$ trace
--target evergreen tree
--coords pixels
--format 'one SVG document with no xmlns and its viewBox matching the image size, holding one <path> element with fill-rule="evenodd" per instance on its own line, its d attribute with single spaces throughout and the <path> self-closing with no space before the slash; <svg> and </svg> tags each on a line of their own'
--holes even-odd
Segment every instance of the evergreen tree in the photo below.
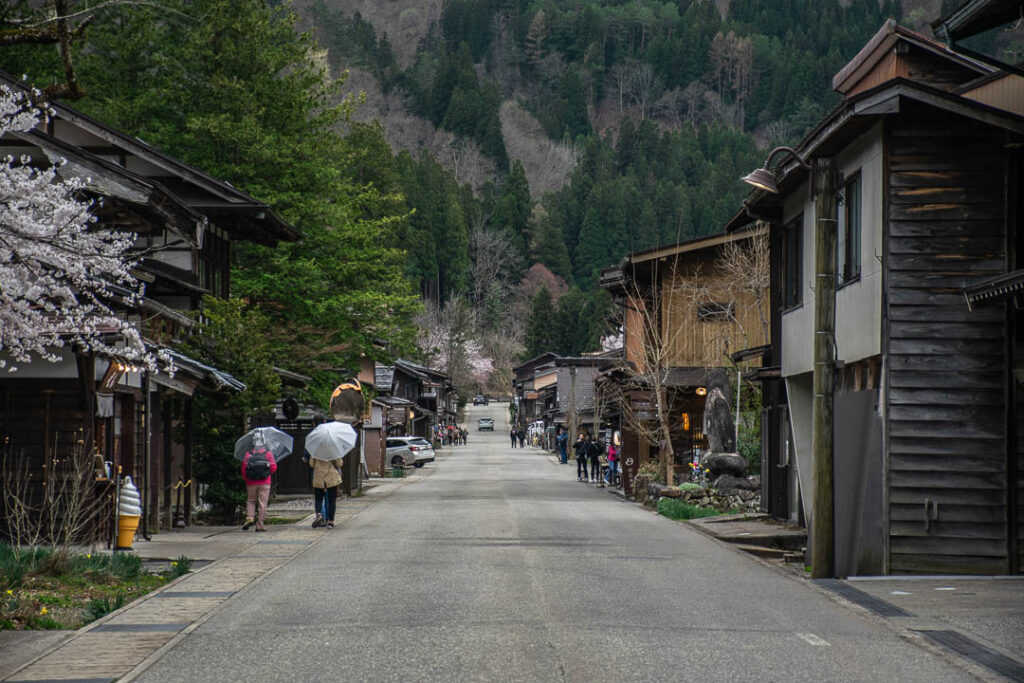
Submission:
<svg viewBox="0 0 1024 683">
<path fill-rule="evenodd" d="M 524 169 L 520 162 L 516 161 L 513 165 L 511 171 L 503 182 L 500 196 L 494 209 L 493 222 L 496 227 L 507 235 L 511 242 L 521 255 L 526 253 L 528 242 L 528 224 L 532 205 L 529 188 Z"/>
<path fill-rule="evenodd" d="M 524 358 L 531 358 L 551 350 L 555 349 L 554 321 L 555 317 L 555 309 L 551 291 L 544 285 L 532 298 L 526 324 Z"/>
</svg>

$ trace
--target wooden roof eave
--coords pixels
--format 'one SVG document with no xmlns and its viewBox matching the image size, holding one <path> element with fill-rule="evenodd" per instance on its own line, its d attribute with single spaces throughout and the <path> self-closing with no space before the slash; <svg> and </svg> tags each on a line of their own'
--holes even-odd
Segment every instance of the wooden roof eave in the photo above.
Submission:
<svg viewBox="0 0 1024 683">
<path fill-rule="evenodd" d="M 156 216 L 161 224 L 193 246 L 199 246 L 195 227 L 206 222 L 206 217 L 195 211 L 159 184 L 91 153 L 39 130 L 17 133 L 17 137 L 40 149 L 51 164 L 63 161 L 70 172 L 60 173 L 66 177 L 88 178 L 87 186 L 91 192 L 130 204 L 142 212 Z"/>
<path fill-rule="evenodd" d="M 1024 117 L 941 90 L 901 78 L 897 78 L 844 100 L 811 131 L 795 149 L 808 163 L 814 158 L 834 155 L 845 145 L 883 117 L 900 113 L 903 99 L 953 113 L 1024 136 Z M 778 175 L 778 196 L 757 189 L 749 195 L 745 204 L 752 210 L 775 205 L 788 193 L 805 181 L 810 172 L 793 159 L 787 159 Z"/>
<path fill-rule="evenodd" d="M 954 42 L 1009 23 L 1020 18 L 1024 3 L 1020 0 L 968 0 L 946 17 L 940 18 L 931 24 L 934 32 L 939 38 L 950 42 Z"/>
<path fill-rule="evenodd" d="M 898 25 L 893 19 L 889 19 L 869 41 L 833 78 L 832 85 L 834 90 L 844 94 L 855 84 L 859 82 L 876 67 L 878 63 L 898 42 L 902 41 L 941 58 L 964 69 L 983 75 L 992 72 L 992 67 L 953 50 L 942 44 L 914 31 Z"/>
<path fill-rule="evenodd" d="M 226 181 L 217 179 L 158 150 L 136 137 L 129 135 L 60 102 L 51 102 L 47 105 L 55 112 L 56 118 L 78 127 L 114 147 L 167 172 L 172 176 L 179 178 L 213 196 L 222 199 L 227 210 L 233 205 L 244 211 L 250 211 L 253 206 L 257 207 L 262 230 L 269 236 L 269 241 L 297 241 L 303 236 L 277 215 L 270 207 L 231 185 Z M 28 91 L 29 87 L 10 74 L 0 70 L 0 82 L 17 90 Z"/>
</svg>

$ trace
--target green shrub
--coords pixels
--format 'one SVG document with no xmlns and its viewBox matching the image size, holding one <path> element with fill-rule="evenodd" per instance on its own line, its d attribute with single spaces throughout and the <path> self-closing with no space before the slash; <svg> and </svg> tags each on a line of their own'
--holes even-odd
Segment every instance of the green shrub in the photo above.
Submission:
<svg viewBox="0 0 1024 683">
<path fill-rule="evenodd" d="M 169 579 L 174 579 L 191 572 L 192 560 L 183 555 L 171 563 L 171 567 L 168 573 L 169 575 Z"/>
<path fill-rule="evenodd" d="M 712 508 L 701 508 L 674 498 L 659 498 L 657 508 L 658 513 L 675 520 L 685 520 L 716 516 L 723 514 L 719 511 Z"/>
<path fill-rule="evenodd" d="M 114 553 L 109 556 L 109 570 L 112 575 L 118 579 L 123 580 L 129 580 L 138 578 L 142 573 L 143 570 L 141 557 L 133 553 Z"/>
<path fill-rule="evenodd" d="M 665 482 L 665 476 L 664 467 L 657 461 L 650 461 L 644 463 L 639 466 L 637 474 L 650 476 L 653 482 L 664 484 Z"/>
<path fill-rule="evenodd" d="M 398 468 L 394 468 L 388 472 L 388 478 L 405 478 L 405 473 L 404 469 Z"/>
<path fill-rule="evenodd" d="M 684 482 L 677 487 L 683 491 L 697 490 L 701 490 L 703 487 L 696 483 L 692 482 Z"/>
<path fill-rule="evenodd" d="M 87 614 L 86 623 L 96 620 L 120 608 L 125 602 L 125 597 L 123 593 L 119 592 L 113 596 L 109 596 L 92 599 L 88 604 L 86 610 Z"/>
</svg>

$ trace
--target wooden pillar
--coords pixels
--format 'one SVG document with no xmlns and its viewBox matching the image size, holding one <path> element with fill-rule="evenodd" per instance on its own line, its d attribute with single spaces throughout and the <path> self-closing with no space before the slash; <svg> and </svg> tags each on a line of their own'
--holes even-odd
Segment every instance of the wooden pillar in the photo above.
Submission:
<svg viewBox="0 0 1024 683">
<path fill-rule="evenodd" d="M 161 457 L 162 461 L 160 486 L 159 490 L 162 494 L 162 512 L 163 528 L 172 529 L 171 511 L 172 499 L 172 452 L 173 399 L 168 396 L 161 401 L 161 420 L 162 440 Z"/>
<path fill-rule="evenodd" d="M 835 362 L 835 282 L 837 227 L 836 187 L 837 183 L 834 159 L 815 159 L 813 173 L 816 195 L 815 220 L 815 331 L 814 344 L 812 432 L 814 498 L 811 524 L 812 542 L 811 550 L 812 578 L 832 577 L 834 573 L 834 429 L 833 415 Z"/>
<path fill-rule="evenodd" d="M 184 499 L 184 520 L 186 525 L 191 525 L 192 499 L 196 489 L 193 479 L 193 454 L 194 432 L 194 397 L 189 397 L 185 403 L 184 475 L 187 486 L 183 493 Z"/>
</svg>

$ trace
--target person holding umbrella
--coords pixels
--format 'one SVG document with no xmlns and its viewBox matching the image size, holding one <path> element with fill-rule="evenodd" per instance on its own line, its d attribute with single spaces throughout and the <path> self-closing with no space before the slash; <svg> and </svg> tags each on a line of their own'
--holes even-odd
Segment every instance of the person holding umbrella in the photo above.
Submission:
<svg viewBox="0 0 1024 683">
<path fill-rule="evenodd" d="M 342 483 L 341 470 L 343 460 L 340 458 L 328 461 L 314 458 L 309 458 L 309 465 L 313 470 L 313 483 L 316 513 L 316 518 L 313 523 L 314 528 L 325 526 L 329 528 L 334 528 L 338 487 Z"/>
<path fill-rule="evenodd" d="M 326 526 L 333 529 L 338 486 L 342 483 L 341 470 L 344 456 L 356 446 L 357 436 L 351 425 L 341 422 L 331 422 L 318 425 L 306 435 L 306 449 L 310 457 L 309 463 L 313 470 L 313 484 L 315 497 L 316 517 L 313 527 Z M 322 512 L 325 499 L 327 504 L 326 510 Z"/>
<path fill-rule="evenodd" d="M 255 531 L 260 532 L 265 532 L 265 521 L 271 485 L 271 475 L 278 469 L 273 453 L 267 449 L 265 440 L 261 432 L 257 430 L 252 439 L 252 449 L 244 455 L 241 468 L 247 491 L 246 518 L 242 528 L 247 531 L 253 524 L 258 502 L 258 518 Z"/>
<path fill-rule="evenodd" d="M 249 431 L 235 442 L 234 457 L 241 462 L 241 473 L 247 489 L 247 514 L 242 529 L 247 530 L 254 524 L 257 503 L 259 506 L 259 515 L 256 531 L 266 531 L 264 525 L 270 492 L 271 476 L 277 469 L 277 464 L 291 453 L 293 441 L 289 435 L 273 427 L 259 427 Z"/>
</svg>

